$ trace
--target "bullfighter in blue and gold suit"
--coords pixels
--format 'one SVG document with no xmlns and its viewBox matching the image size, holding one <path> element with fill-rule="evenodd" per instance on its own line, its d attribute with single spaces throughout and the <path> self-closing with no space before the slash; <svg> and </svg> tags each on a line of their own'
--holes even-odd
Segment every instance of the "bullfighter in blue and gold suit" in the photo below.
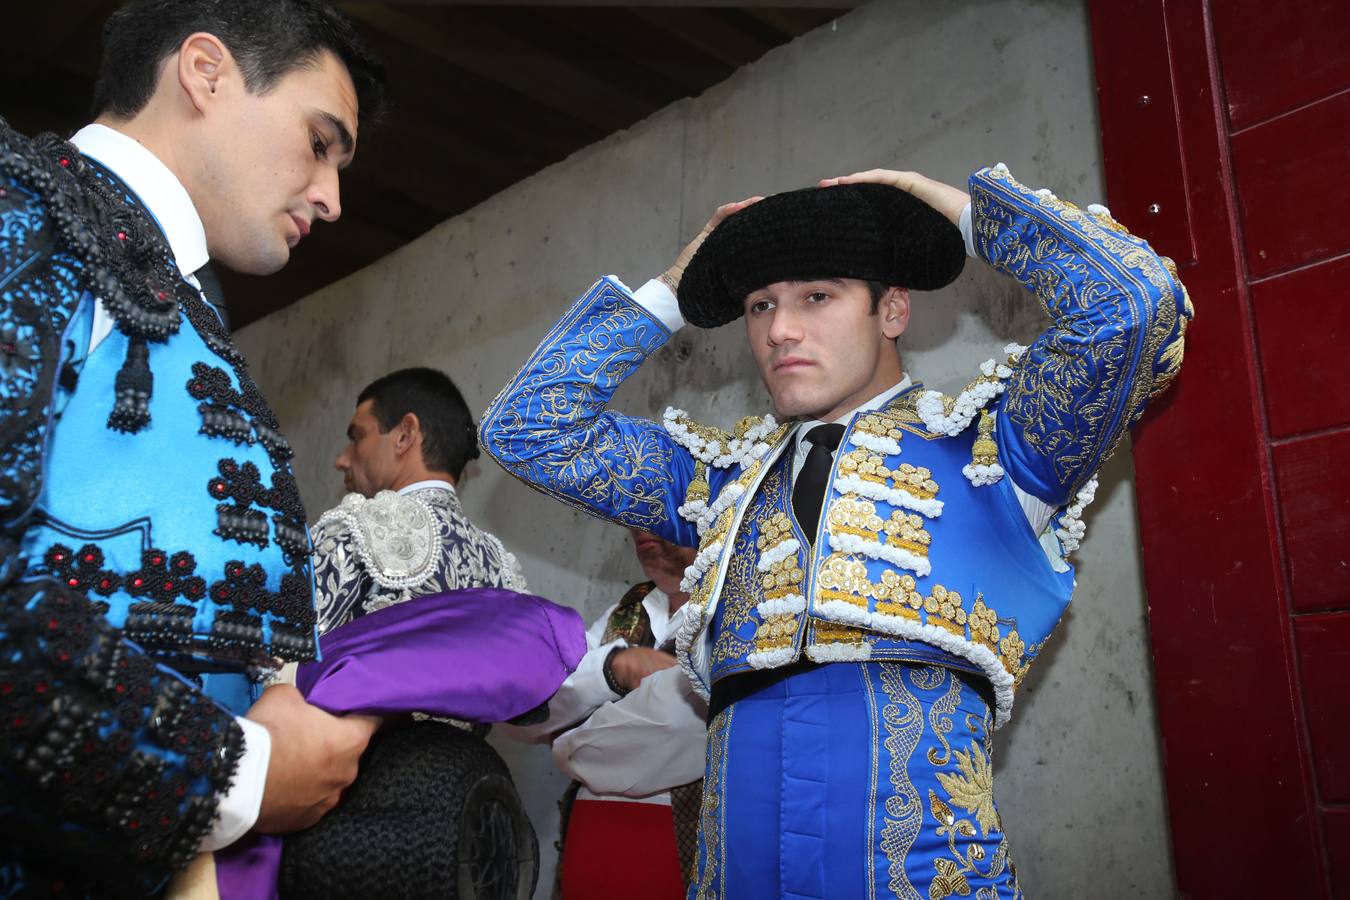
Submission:
<svg viewBox="0 0 1350 900">
<path fill-rule="evenodd" d="M 876 171 L 722 210 L 668 272 L 633 293 L 613 278 L 602 279 L 570 308 L 483 417 L 481 444 L 513 475 L 571 505 L 700 550 L 686 577 L 692 613 L 678 639 L 680 661 L 696 688 L 711 700 L 696 898 L 1021 896 L 992 794 L 991 731 L 1009 720 L 1016 690 L 1068 605 L 1075 576 L 1065 557 L 1077 544 L 1098 468 L 1178 370 L 1191 307 L 1172 263 L 1129 234 L 1101 206 L 1083 209 L 1022 185 L 998 165 L 972 175 L 968 194 L 914 174 Z M 1042 303 L 1053 323 L 1029 348 L 1011 346 L 955 398 L 926 390 L 903 374 L 894 342 L 909 321 L 908 290 L 938 288 L 956 278 L 968 253 L 1017 279 Z M 753 354 L 780 416 L 745 419 L 729 432 L 696 423 L 672 409 L 661 425 L 605 410 L 614 389 L 683 324 L 717 327 L 743 315 Z"/>
</svg>

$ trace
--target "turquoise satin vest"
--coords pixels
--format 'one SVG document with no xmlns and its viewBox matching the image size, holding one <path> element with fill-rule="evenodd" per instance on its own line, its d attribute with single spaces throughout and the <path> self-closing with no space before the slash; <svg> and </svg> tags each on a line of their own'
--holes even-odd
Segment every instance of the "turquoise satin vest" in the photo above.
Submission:
<svg viewBox="0 0 1350 900">
<path fill-rule="evenodd" d="M 148 649 L 260 664 L 269 656 L 291 659 L 313 658 L 314 637 L 308 537 L 288 464 L 259 440 L 235 374 L 186 320 L 166 344 L 149 344 L 149 364 L 155 380 L 148 425 L 137 433 L 120 433 L 107 426 L 116 377 L 127 355 L 128 338 L 115 329 L 84 361 L 74 393 L 61 389 L 48 447 L 45 483 L 21 546 L 31 574 L 49 574 L 108 605 L 107 620 Z M 87 346 L 88 324 L 71 337 Z"/>
<path fill-rule="evenodd" d="M 49 576 L 107 606 L 106 620 L 134 641 L 163 658 L 200 657 L 214 670 L 312 659 L 317 651 L 310 550 L 305 514 L 290 466 L 291 450 L 214 312 L 193 290 L 179 292 L 182 315 L 176 330 L 162 340 L 142 340 L 118 325 L 89 353 L 95 299 L 84 296 L 65 334 L 63 373 L 53 399 L 42 487 L 19 547 L 30 578 Z M 95 168 L 98 175 L 131 203 L 138 202 L 111 173 Z"/>
</svg>

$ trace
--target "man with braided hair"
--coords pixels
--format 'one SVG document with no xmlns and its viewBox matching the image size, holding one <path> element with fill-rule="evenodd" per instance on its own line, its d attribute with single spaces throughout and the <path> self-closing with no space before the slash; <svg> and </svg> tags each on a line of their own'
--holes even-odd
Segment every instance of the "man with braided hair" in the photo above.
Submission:
<svg viewBox="0 0 1350 900">
<path fill-rule="evenodd" d="M 876 170 L 769 197 L 723 206 L 665 274 L 632 292 L 614 277 L 603 278 L 565 313 L 483 417 L 481 445 L 512 474 L 574 506 L 699 550 L 681 585 L 690 595 L 676 655 L 695 688 L 710 701 L 696 897 L 1020 897 L 993 794 L 990 731 L 1009 719 L 1015 691 L 1069 603 L 1075 576 L 1066 558 L 1082 535 L 1079 518 L 1099 467 L 1179 368 L 1190 306 L 1173 266 L 1096 206 L 1084 210 L 1022 185 L 1002 165 L 976 171 L 966 192 L 914 173 Z M 895 342 L 910 324 L 911 290 L 936 290 L 955 279 L 971 255 L 1029 288 L 1052 321 L 1030 348 L 1011 346 L 955 398 L 923 389 L 905 373 Z M 748 346 L 778 415 L 744 420 L 731 432 L 703 425 L 672 409 L 660 425 L 605 409 L 619 383 L 686 323 L 715 328 L 744 316 Z"/>
</svg>

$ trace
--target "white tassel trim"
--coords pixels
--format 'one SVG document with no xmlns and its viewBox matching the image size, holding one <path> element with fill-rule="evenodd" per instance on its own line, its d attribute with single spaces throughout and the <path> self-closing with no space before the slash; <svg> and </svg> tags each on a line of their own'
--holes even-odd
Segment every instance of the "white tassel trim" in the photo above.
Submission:
<svg viewBox="0 0 1350 900">
<path fill-rule="evenodd" d="M 685 411 L 668 407 L 663 416 L 663 425 L 675 441 L 683 446 L 697 459 L 715 468 L 726 468 L 736 464 L 744 466 L 751 460 L 760 458 L 769 451 L 770 447 L 763 439 L 771 434 L 778 426 L 772 415 L 767 415 L 747 430 L 742 438 L 729 438 L 724 448 L 721 441 L 706 439 L 684 424 L 689 415 Z"/>
<path fill-rule="evenodd" d="M 700 638 L 704 629 L 705 605 L 691 603 L 688 611 L 675 636 L 677 662 L 694 690 L 705 702 L 710 700 L 710 690 L 691 660 L 691 651 L 695 642 Z"/>
<path fill-rule="evenodd" d="M 818 615 L 832 622 L 863 627 L 870 627 L 871 615 L 866 608 L 841 600 L 818 600 L 813 611 Z"/>
<path fill-rule="evenodd" d="M 712 527 L 722 513 L 729 507 L 735 504 L 745 494 L 745 487 L 734 482 L 725 486 L 711 505 L 701 500 L 688 502 L 676 510 L 682 517 L 694 524 L 700 537 Z"/>
<path fill-rule="evenodd" d="M 820 663 L 855 661 L 868 660 L 871 656 L 871 645 L 865 642 L 858 644 L 834 643 L 809 645 L 806 649 L 806 654 L 812 661 Z"/>
<path fill-rule="evenodd" d="M 702 527 L 701 522 L 707 512 L 708 506 L 706 501 L 700 500 L 689 502 L 680 506 L 677 511 L 680 516 L 686 520 L 696 525 L 700 536 L 705 529 Z"/>
<path fill-rule="evenodd" d="M 789 537 L 766 549 L 760 556 L 757 565 L 757 571 L 767 572 L 777 563 L 797 553 L 800 546 L 799 542 L 794 538 Z"/>
<path fill-rule="evenodd" d="M 996 483 L 1004 477 L 1005 471 L 999 464 L 981 465 L 968 464 L 962 470 L 963 474 L 971 484 L 977 487 Z"/>
<path fill-rule="evenodd" d="M 793 615 L 803 612 L 806 607 L 805 597 L 798 593 L 793 593 L 781 597 L 765 600 L 759 603 L 756 608 L 761 617 L 765 618 L 775 615 Z"/>
<path fill-rule="evenodd" d="M 881 436 L 855 429 L 850 438 L 851 442 L 855 445 L 883 455 L 892 456 L 898 455 L 902 452 L 898 441 L 888 436 Z"/>
<path fill-rule="evenodd" d="M 859 608 L 841 601 L 818 603 L 814 609 L 822 618 L 848 625 L 861 625 L 892 636 L 927 643 L 974 663 L 991 682 L 995 693 L 995 728 L 1001 727 L 1009 720 L 1013 704 L 1015 679 L 1004 667 L 1000 658 L 987 648 L 938 626 L 925 624 L 918 621 L 884 614 L 869 614 Z M 846 606 L 851 610 L 847 619 L 832 614 L 836 604 Z M 862 612 L 865 622 L 859 622 L 855 612 Z M 807 648 L 808 656 L 816 660 L 811 654 L 812 648 Z"/>
<path fill-rule="evenodd" d="M 887 503 L 894 507 L 908 509 L 930 518 L 940 518 L 944 504 L 935 498 L 921 498 L 902 490 L 891 488 L 881 483 L 866 480 L 856 475 L 838 476 L 834 483 L 835 490 L 842 494 L 854 494 L 873 500 Z"/>
<path fill-rule="evenodd" d="M 792 662 L 796 651 L 790 646 L 768 651 L 759 651 L 749 654 L 746 658 L 747 663 L 752 667 L 758 669 L 768 669 L 780 667 Z"/>
<path fill-rule="evenodd" d="M 1065 511 L 1055 532 L 1056 536 L 1059 540 L 1065 557 L 1079 548 L 1086 532 L 1086 527 L 1082 517 L 1085 508 L 1094 500 L 1099 478 L 1095 475 L 1077 492 L 1074 502 Z"/>
<path fill-rule="evenodd" d="M 980 366 L 983 377 L 965 388 L 954 400 L 950 414 L 946 412 L 942 393 L 935 391 L 925 391 L 918 399 L 916 408 L 927 429 L 932 433 L 956 436 L 970 426 L 978 412 L 1005 390 L 1004 381 L 1013 374 L 1010 364 L 1016 363 L 1027 348 L 1012 342 L 1003 348 L 1009 358 L 1008 363 L 997 363 L 994 359 L 987 360 Z"/>
<path fill-rule="evenodd" d="M 693 562 L 685 571 L 681 584 L 681 592 L 688 593 L 693 591 L 704 574 L 712 564 L 720 555 L 725 543 L 725 539 L 719 539 L 698 552 Z"/>
<path fill-rule="evenodd" d="M 919 556 L 901 548 L 865 539 L 853 534 L 838 534 L 831 532 L 828 537 L 832 549 L 845 553 L 859 553 L 874 559 L 879 559 L 910 570 L 922 577 L 931 573 L 931 564 L 928 558 Z"/>
</svg>

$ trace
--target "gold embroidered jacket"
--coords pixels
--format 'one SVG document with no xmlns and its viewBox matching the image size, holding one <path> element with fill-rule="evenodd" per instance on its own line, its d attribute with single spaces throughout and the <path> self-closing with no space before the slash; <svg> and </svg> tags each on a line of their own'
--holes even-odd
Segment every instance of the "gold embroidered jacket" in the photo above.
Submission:
<svg viewBox="0 0 1350 900">
<path fill-rule="evenodd" d="M 997 725 L 1009 718 L 1014 690 L 1063 613 L 1074 585 L 1071 567 L 1048 558 L 1016 500 L 1013 485 L 1061 510 L 1054 533 L 1067 553 L 1082 535 L 1078 516 L 1093 492 L 1095 471 L 1179 369 L 1191 307 L 1172 263 L 1126 232 L 1100 207 L 1079 208 L 1018 184 L 1003 166 L 979 171 L 969 180 L 976 251 L 995 268 L 1020 280 L 1043 304 L 1053 323 L 1029 348 L 1009 347 L 1006 363 L 986 362 L 979 377 L 955 398 L 914 386 L 877 411 L 855 414 L 837 453 L 817 534 L 808 542 L 790 512 L 789 427 L 770 418 L 743 420 L 731 433 L 703 426 L 670 409 L 661 425 L 605 409 L 616 386 L 670 335 L 618 282 L 602 279 L 570 308 L 482 417 L 481 444 L 510 473 L 566 503 L 700 550 L 685 579 L 692 611 L 678 639 L 681 662 L 701 693 L 726 676 L 799 660 L 896 659 L 938 663 L 981 673 L 995 686 Z"/>
</svg>

